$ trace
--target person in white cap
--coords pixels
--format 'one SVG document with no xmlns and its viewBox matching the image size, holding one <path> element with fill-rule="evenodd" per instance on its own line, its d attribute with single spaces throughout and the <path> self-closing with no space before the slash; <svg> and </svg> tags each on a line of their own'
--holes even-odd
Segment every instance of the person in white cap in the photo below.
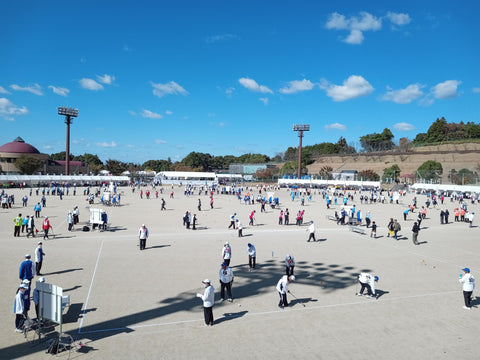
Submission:
<svg viewBox="0 0 480 360">
<path fill-rule="evenodd" d="M 227 300 L 232 303 L 232 296 L 231 287 L 234 279 L 234 275 L 233 272 L 229 266 L 224 262 L 221 264 L 221 268 L 219 271 L 219 279 L 221 287 L 221 294 L 220 301 L 224 301 L 226 299 L 225 296 L 225 288 L 227 293 L 228 298 Z"/>
<path fill-rule="evenodd" d="M 295 276 L 293 275 L 289 275 L 291 276 L 284 275 L 278 282 L 276 286 L 276 288 L 279 294 L 280 300 L 278 305 L 280 308 L 287 307 L 289 304 L 287 300 L 287 293 L 289 293 L 288 284 L 295 280 Z"/>
<path fill-rule="evenodd" d="M 37 276 L 41 276 L 42 275 L 40 271 L 41 271 L 43 261 L 43 257 L 46 255 L 43 251 L 42 246 L 42 242 L 40 241 L 39 240 L 37 248 L 35 250 L 35 262 L 36 274 Z"/>
<path fill-rule="evenodd" d="M 15 325 L 16 329 L 15 331 L 20 333 L 23 332 L 23 327 L 25 319 L 25 311 L 24 300 L 25 296 L 24 294 L 28 287 L 27 285 L 23 284 L 21 284 L 18 289 L 15 297 L 14 304 L 14 312 L 16 316 L 15 321 Z"/>
<path fill-rule="evenodd" d="M 51 227 L 48 217 L 49 216 L 45 216 L 45 218 L 43 222 L 42 227 L 44 231 L 44 235 L 43 239 L 47 238 L 48 239 L 49 239 L 48 234 L 49 230 Z"/>
<path fill-rule="evenodd" d="M 31 282 L 31 281 L 34 277 L 36 275 L 36 271 L 33 262 L 29 259 L 31 259 L 31 255 L 30 254 L 26 254 L 25 256 L 25 260 L 21 263 L 19 270 L 19 276 L 20 280 L 27 280 Z"/>
<path fill-rule="evenodd" d="M 223 260 L 229 267 L 230 263 L 232 253 L 231 248 L 228 241 L 227 241 L 224 246 L 222 250 L 222 256 Z"/>
<path fill-rule="evenodd" d="M 472 294 L 475 287 L 475 279 L 471 273 L 469 268 L 466 267 L 461 270 L 465 273 L 459 275 L 459 282 L 462 283 L 464 299 L 465 304 L 462 308 L 470 310 L 472 305 L 471 302 Z"/>
<path fill-rule="evenodd" d="M 313 221 L 310 221 L 310 224 L 307 230 L 305 231 L 309 232 L 309 237 L 307 241 L 309 243 L 312 238 L 314 242 L 316 241 L 315 236 L 315 226 Z"/>
<path fill-rule="evenodd" d="M 205 290 L 203 295 L 199 293 L 195 295 L 203 300 L 205 326 L 212 326 L 214 323 L 213 311 L 214 299 L 214 289 L 209 278 L 202 281 L 204 285 Z"/>
<path fill-rule="evenodd" d="M 287 254 L 285 260 L 286 274 L 287 276 L 294 275 L 294 271 L 295 263 L 294 257 L 289 254 Z"/>
<path fill-rule="evenodd" d="M 146 246 L 146 242 L 148 238 L 149 234 L 148 228 L 144 225 L 146 224 L 142 224 L 141 228 L 139 230 L 140 249 L 140 250 L 144 250 Z"/>
<path fill-rule="evenodd" d="M 37 287 L 36 286 L 33 292 L 33 301 L 35 305 L 36 316 L 39 321 L 39 291 Z M 44 277 L 40 277 L 37 281 L 41 283 L 45 282 L 45 281 Z"/>
</svg>

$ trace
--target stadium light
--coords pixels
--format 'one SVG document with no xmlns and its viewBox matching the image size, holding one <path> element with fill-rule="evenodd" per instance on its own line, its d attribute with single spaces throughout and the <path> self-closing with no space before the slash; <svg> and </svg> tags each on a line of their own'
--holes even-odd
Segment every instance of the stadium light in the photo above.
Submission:
<svg viewBox="0 0 480 360">
<path fill-rule="evenodd" d="M 58 110 L 58 115 L 62 115 L 65 116 L 65 124 L 67 125 L 66 140 L 66 156 L 65 175 L 69 175 L 69 165 L 70 159 L 69 161 L 70 151 L 70 126 L 72 122 L 72 118 L 77 117 L 78 115 L 78 109 L 66 107 L 59 107 Z"/>
<path fill-rule="evenodd" d="M 293 127 L 293 131 L 297 131 L 298 132 L 299 140 L 299 149 L 298 154 L 299 152 L 298 163 L 298 179 L 302 178 L 301 177 L 301 160 L 302 144 L 303 132 L 305 131 L 309 131 L 310 129 L 310 125 L 308 124 L 294 124 Z"/>
</svg>

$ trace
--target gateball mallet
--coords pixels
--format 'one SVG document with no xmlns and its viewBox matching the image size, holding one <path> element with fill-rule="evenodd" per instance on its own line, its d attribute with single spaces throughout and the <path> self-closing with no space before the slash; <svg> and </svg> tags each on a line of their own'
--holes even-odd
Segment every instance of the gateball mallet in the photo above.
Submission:
<svg viewBox="0 0 480 360">
<path fill-rule="evenodd" d="M 294 294 L 289 291 L 288 291 L 292 297 L 293 297 L 298 300 L 299 300 Z M 299 302 L 304 306 L 302 307 L 306 307 L 304 303 L 303 302 Z"/>
</svg>

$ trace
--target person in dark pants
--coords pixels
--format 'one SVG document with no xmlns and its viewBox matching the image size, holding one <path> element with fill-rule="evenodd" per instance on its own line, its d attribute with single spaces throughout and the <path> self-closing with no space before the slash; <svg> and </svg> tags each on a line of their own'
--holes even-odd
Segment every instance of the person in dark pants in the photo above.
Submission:
<svg viewBox="0 0 480 360">
<path fill-rule="evenodd" d="M 287 276 L 294 275 L 294 271 L 295 263 L 294 257 L 289 254 L 287 254 L 285 260 L 286 274 Z"/>
<path fill-rule="evenodd" d="M 219 279 L 221 287 L 220 301 L 229 300 L 227 301 L 232 302 L 232 297 L 231 286 L 233 282 L 234 278 L 234 276 L 233 272 L 230 267 L 229 268 L 225 262 L 221 264 L 221 268 L 219 271 Z M 227 294 L 228 298 L 225 298 L 225 289 Z"/>
<path fill-rule="evenodd" d="M 16 216 L 13 221 L 14 221 L 15 226 L 14 227 L 14 237 L 19 237 L 20 235 L 20 231 L 23 221 L 22 214 L 19 214 L 17 218 Z"/>
<path fill-rule="evenodd" d="M 256 250 L 254 245 L 250 243 L 248 243 L 247 254 L 248 252 L 249 260 L 249 271 L 252 271 L 250 270 L 255 269 L 256 263 Z"/>
<path fill-rule="evenodd" d="M 420 230 L 420 228 L 417 222 L 415 222 L 412 228 L 412 238 L 414 245 L 419 245 L 418 241 L 417 240 L 418 234 Z"/>
<path fill-rule="evenodd" d="M 204 294 L 197 293 L 197 297 L 201 298 L 203 301 L 204 314 L 205 326 L 213 326 L 214 322 L 213 312 L 214 298 L 214 289 L 209 278 L 202 281 L 205 288 Z"/>
<path fill-rule="evenodd" d="M 475 279 L 471 273 L 469 268 L 465 268 L 461 270 L 465 273 L 459 275 L 459 282 L 462 283 L 463 293 L 465 305 L 462 307 L 465 309 L 470 310 L 472 305 L 471 302 L 472 294 L 475 287 Z"/>
<path fill-rule="evenodd" d="M 379 278 L 380 277 L 376 276 L 366 273 L 362 273 L 358 275 L 358 280 L 361 285 L 361 287 L 360 292 L 355 295 L 360 296 L 362 296 L 365 289 L 366 287 L 368 297 L 373 298 L 377 298 L 376 292 L 375 289 L 375 282 L 378 282 Z"/>
<path fill-rule="evenodd" d="M 148 228 L 146 228 L 145 224 L 142 224 L 141 228 L 139 230 L 139 236 L 140 246 L 140 250 L 144 250 L 146 246 L 146 242 L 148 238 L 149 234 Z"/>
<path fill-rule="evenodd" d="M 14 312 L 16 316 L 15 321 L 15 325 L 16 329 L 15 331 L 20 333 L 23 332 L 23 327 L 25 319 L 25 311 L 24 300 L 25 296 L 24 296 L 26 289 L 27 291 L 28 286 L 24 284 L 21 284 L 17 291 L 15 298 L 14 305 Z"/>
<path fill-rule="evenodd" d="M 36 316 L 39 321 L 39 291 L 36 286 L 33 292 L 33 301 L 35 306 Z M 42 283 L 46 281 L 45 280 L 44 277 L 40 277 L 37 281 Z"/>
<path fill-rule="evenodd" d="M 45 255 L 42 248 L 42 242 L 40 241 L 35 251 L 35 260 L 36 274 L 37 276 L 41 276 L 41 270 L 43 262 L 43 258 Z"/>
<path fill-rule="evenodd" d="M 287 293 L 289 292 L 288 288 L 288 284 L 295 280 L 295 276 L 293 275 L 289 275 L 291 276 L 284 275 L 278 282 L 276 288 L 279 294 L 280 300 L 278 305 L 280 308 L 287 307 L 289 304 L 287 298 Z"/>
</svg>

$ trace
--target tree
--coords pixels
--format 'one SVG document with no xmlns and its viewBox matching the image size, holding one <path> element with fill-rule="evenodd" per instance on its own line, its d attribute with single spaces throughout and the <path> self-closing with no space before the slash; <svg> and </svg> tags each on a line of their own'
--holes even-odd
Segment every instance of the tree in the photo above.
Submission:
<svg viewBox="0 0 480 360">
<path fill-rule="evenodd" d="M 22 155 L 21 157 L 16 160 L 16 166 L 20 171 L 23 174 L 27 175 L 31 175 L 42 166 L 45 162 L 44 160 L 39 159 L 25 155 Z"/>
<path fill-rule="evenodd" d="M 85 164 L 90 166 L 93 165 L 103 165 L 103 162 L 99 159 L 97 155 L 86 153 L 83 155 L 79 155 L 74 157 L 73 160 L 80 161 L 81 161 Z"/>
<path fill-rule="evenodd" d="M 270 161 L 270 159 L 267 155 L 259 154 L 252 154 L 251 153 L 242 155 L 238 158 L 238 162 L 243 163 L 265 163 Z"/>
<path fill-rule="evenodd" d="M 378 134 L 379 133 L 368 134 L 361 137 L 360 141 L 364 150 L 368 152 L 377 151 L 381 151 L 390 150 L 394 148 L 395 146 L 392 140 L 394 136 L 391 131 L 387 128 L 385 128 L 382 133 Z"/>
<path fill-rule="evenodd" d="M 363 181 L 377 181 L 381 178 L 380 177 L 375 171 L 371 170 L 363 170 L 358 173 L 358 179 L 362 180 Z"/>
<path fill-rule="evenodd" d="M 407 137 L 403 137 L 399 139 L 399 147 L 400 151 L 407 152 L 410 150 L 412 143 Z"/>
<path fill-rule="evenodd" d="M 63 152 L 55 153 L 51 154 L 50 157 L 53 160 L 58 161 L 56 160 L 65 161 L 66 159 L 66 153 L 65 151 L 61 151 Z M 70 161 L 74 160 L 74 156 L 71 154 L 69 154 Z"/>
<path fill-rule="evenodd" d="M 119 161 L 117 160 L 108 159 L 105 164 L 105 169 L 109 171 L 112 175 L 120 175 L 125 171 L 127 170 L 127 164 Z"/>
<path fill-rule="evenodd" d="M 401 171 L 398 165 L 396 164 L 394 164 L 388 168 L 385 168 L 383 173 L 382 180 L 384 181 L 388 181 L 392 182 L 393 181 L 398 182 L 398 178 L 400 174 Z"/>
<path fill-rule="evenodd" d="M 356 153 L 356 151 L 354 147 L 348 145 L 345 139 L 346 138 L 340 137 L 338 141 L 335 145 L 335 153 L 342 154 L 352 154 Z"/>
<path fill-rule="evenodd" d="M 447 123 L 444 117 L 440 118 L 442 119 L 437 119 L 429 128 L 427 132 L 427 139 L 429 143 L 432 143 L 443 142 L 447 140 L 446 133 L 447 135 Z"/>
<path fill-rule="evenodd" d="M 167 171 L 171 171 L 172 169 L 172 165 L 173 165 L 170 159 L 166 160 L 149 160 L 142 164 L 141 167 L 144 170 L 151 170 L 156 172 Z"/>
<path fill-rule="evenodd" d="M 203 153 L 191 152 L 181 161 L 182 165 L 188 166 L 192 169 L 195 169 L 201 171 L 212 171 L 212 162 L 213 158 L 212 155 Z"/>
<path fill-rule="evenodd" d="M 431 160 L 429 160 L 425 162 L 417 169 L 417 173 L 420 178 L 427 180 L 436 180 L 443 173 L 443 169 L 441 163 Z"/>
<path fill-rule="evenodd" d="M 319 171 L 319 174 L 322 179 L 330 180 L 334 177 L 332 175 L 333 169 L 331 166 L 325 165 L 324 166 L 323 165 Z"/>
<path fill-rule="evenodd" d="M 476 183 L 477 177 L 477 173 L 465 168 L 463 168 L 457 172 L 454 168 L 450 172 L 450 178 L 451 182 L 456 184 L 459 185 L 463 185 L 472 184 Z"/>
</svg>

